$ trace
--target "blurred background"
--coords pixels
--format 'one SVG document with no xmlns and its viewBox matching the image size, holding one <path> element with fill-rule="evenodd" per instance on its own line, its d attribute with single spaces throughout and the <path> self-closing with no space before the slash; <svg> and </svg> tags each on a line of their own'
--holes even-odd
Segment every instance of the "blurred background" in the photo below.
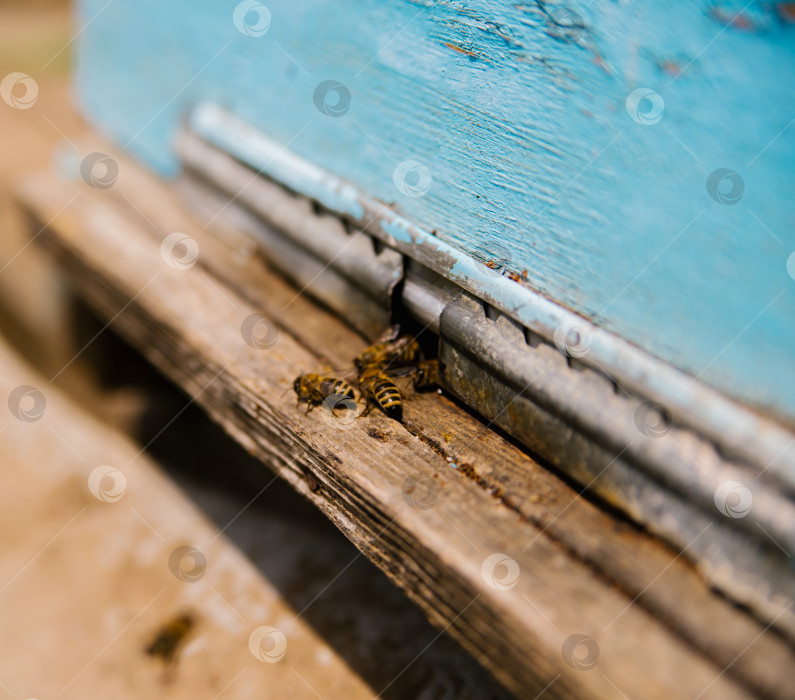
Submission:
<svg viewBox="0 0 795 700">
<path fill-rule="evenodd" d="M 3 0 L 0 4 L 0 72 L 3 76 L 14 71 L 35 75 L 40 89 L 35 110 L 16 110 L 3 103 L 0 115 L 0 222 L 4 234 L 0 238 L 0 258 L 5 269 L 0 277 L 0 316 L 5 335 L 20 344 L 29 359 L 37 364 L 47 362 L 47 348 L 33 341 L 31 332 L 50 324 L 57 311 L 53 305 L 52 280 L 40 251 L 29 249 L 9 264 L 27 240 L 21 228 L 22 222 L 11 206 L 10 190 L 15 177 L 27 169 L 40 167 L 50 162 L 55 148 L 65 133 L 78 134 L 85 128 L 75 111 L 70 95 L 69 74 L 72 57 L 71 49 L 72 27 L 69 2 L 61 0 L 34 0 L 30 2 Z M 48 62 L 47 70 L 41 69 Z"/>
</svg>

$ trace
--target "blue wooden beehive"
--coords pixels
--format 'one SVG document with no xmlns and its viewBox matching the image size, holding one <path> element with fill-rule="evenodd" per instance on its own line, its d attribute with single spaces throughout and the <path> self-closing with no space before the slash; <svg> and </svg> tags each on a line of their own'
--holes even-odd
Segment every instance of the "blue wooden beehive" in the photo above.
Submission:
<svg viewBox="0 0 795 700">
<path fill-rule="evenodd" d="M 795 384 L 795 211 L 790 190 L 795 172 L 795 13 L 787 2 L 593 2 L 370 0 L 211 3 L 81 0 L 78 90 L 86 114 L 97 127 L 167 178 L 203 165 L 195 149 L 177 150 L 178 135 L 186 134 L 351 225 L 407 258 L 406 290 L 415 289 L 406 306 L 422 308 L 422 279 L 438 292 L 439 311 L 419 309 L 418 316 L 442 336 L 442 356 L 451 365 L 448 382 L 456 393 L 586 484 L 625 449 L 627 469 L 598 483 L 601 495 L 682 547 L 715 510 L 726 483 L 741 484 L 759 506 L 755 523 L 786 544 L 793 539 Z M 737 557 L 732 533 L 710 550 L 694 552 L 717 582 L 769 619 L 792 565 Z M 685 433 L 706 441 L 711 451 L 701 474 L 670 446 Z M 750 523 L 738 517 L 731 530 L 759 538 Z M 479 365 L 489 365 L 494 384 L 476 374 Z M 451 306 L 455 286 L 472 296 Z M 744 573 L 738 577 L 720 566 L 732 560 Z M 761 580 L 776 582 L 760 595 L 753 592 Z M 240 201 L 256 211 L 260 203 L 243 195 Z M 470 317 L 473 338 L 459 328 Z M 561 425 L 583 436 L 580 444 Z M 206 168 L 209 180 L 222 171 Z"/>
<path fill-rule="evenodd" d="M 621 8 L 610 2 L 572 3 L 569 17 L 558 2 L 503 3 L 337 2 L 270 3 L 267 31 L 256 29 L 256 11 L 234 23 L 235 3 L 103 2 L 83 0 L 81 17 L 96 17 L 83 34 L 78 78 L 81 99 L 92 121 L 167 176 L 178 171 L 173 145 L 176 128 L 198 101 L 212 101 L 244 119 L 284 146 L 381 200 L 471 258 L 526 277 L 532 288 L 724 391 L 792 419 L 795 415 L 793 253 L 793 208 L 789 199 L 795 158 L 792 25 L 783 3 L 643 3 Z M 396 168 L 408 160 L 421 164 L 416 189 L 395 187 Z M 341 84 L 338 95 L 331 86 L 318 98 L 316 90 L 330 79 Z M 339 106 L 320 111 L 316 101 Z"/>
</svg>

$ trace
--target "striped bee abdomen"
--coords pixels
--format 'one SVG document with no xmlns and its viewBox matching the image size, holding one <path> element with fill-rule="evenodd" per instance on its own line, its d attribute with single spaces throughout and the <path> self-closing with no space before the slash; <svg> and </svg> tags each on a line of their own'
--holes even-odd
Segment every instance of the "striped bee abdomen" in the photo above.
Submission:
<svg viewBox="0 0 795 700">
<path fill-rule="evenodd" d="M 347 381 L 328 375 L 309 373 L 300 375 L 295 379 L 293 388 L 298 398 L 298 402 L 304 402 L 308 404 L 307 413 L 315 406 L 320 405 L 328 398 L 335 395 L 348 399 L 354 400 L 354 390 Z"/>
<path fill-rule="evenodd" d="M 333 395 L 337 395 L 350 398 L 354 398 L 353 388 L 347 381 L 331 376 L 323 376 L 320 380 L 318 390 L 325 398 Z"/>
<path fill-rule="evenodd" d="M 363 368 L 359 381 L 361 391 L 368 401 L 373 401 L 390 417 L 398 421 L 402 420 L 402 400 L 400 392 L 396 384 L 376 366 Z"/>
</svg>

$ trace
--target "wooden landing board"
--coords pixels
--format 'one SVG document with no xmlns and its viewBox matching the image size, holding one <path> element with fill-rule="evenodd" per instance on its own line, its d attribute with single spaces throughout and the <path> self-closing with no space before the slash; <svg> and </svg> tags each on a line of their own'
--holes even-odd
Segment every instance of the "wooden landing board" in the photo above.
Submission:
<svg viewBox="0 0 795 700">
<path fill-rule="evenodd" d="M 120 158 L 122 177 L 112 190 L 99 191 L 44 175 L 24 186 L 22 202 L 38 222 L 50 222 L 37 238 L 68 272 L 77 291 L 153 362 L 188 391 L 231 435 L 313 501 L 437 623 L 455 636 L 508 687 L 521 696 L 534 696 L 546 687 L 550 697 L 713 697 L 743 697 L 750 688 L 784 698 L 789 691 L 784 671 L 792 662 L 792 649 L 745 614 L 708 592 L 683 558 L 605 514 L 446 399 L 433 395 L 408 400 L 404 427 L 377 413 L 347 425 L 318 409 L 307 416 L 295 409 L 289 387 L 298 372 L 349 365 L 362 343 L 350 330 L 311 304 L 253 258 L 241 266 L 236 250 L 209 236 L 183 214 L 161 187 Z M 174 231 L 190 237 L 198 246 L 200 263 L 175 270 L 161 253 L 161 244 Z M 246 320 L 256 312 L 268 317 L 273 343 L 256 350 L 240 335 Z M 586 672 L 571 654 L 572 643 L 587 656 L 592 644 L 599 646 L 598 664 Z"/>
</svg>

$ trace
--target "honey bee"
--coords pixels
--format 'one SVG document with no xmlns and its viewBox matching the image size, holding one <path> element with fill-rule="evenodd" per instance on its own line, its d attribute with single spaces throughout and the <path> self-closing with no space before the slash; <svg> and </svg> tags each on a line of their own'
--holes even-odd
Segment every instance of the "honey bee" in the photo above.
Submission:
<svg viewBox="0 0 795 700">
<path fill-rule="evenodd" d="M 416 373 L 414 377 L 414 389 L 418 392 L 430 391 L 438 388 L 439 382 L 439 367 L 438 360 L 433 359 L 431 360 L 424 360 L 418 363 L 416 367 Z"/>
<path fill-rule="evenodd" d="M 195 619 L 189 614 L 184 613 L 177 616 L 167 623 L 159 630 L 145 650 L 148 655 L 161 658 L 167 664 L 175 662 L 179 648 L 195 625 Z"/>
<path fill-rule="evenodd" d="M 368 365 L 360 368 L 359 385 L 361 392 L 367 403 L 367 407 L 362 415 L 366 415 L 369 411 L 372 403 L 377 404 L 384 412 L 388 416 L 398 421 L 402 421 L 402 400 L 400 392 L 397 386 L 387 374 L 377 365 Z"/>
<path fill-rule="evenodd" d="M 423 358 L 420 346 L 416 339 L 409 335 L 398 336 L 399 326 L 393 326 L 374 344 L 366 348 L 354 361 L 357 368 L 361 372 L 363 368 L 375 366 L 383 368 L 389 366 L 406 366 L 418 362 Z"/>
<path fill-rule="evenodd" d="M 298 404 L 305 401 L 308 405 L 307 414 L 314 408 L 312 407 L 322 404 L 328 397 L 336 395 L 354 400 L 354 392 L 352 386 L 345 380 L 329 375 L 309 373 L 300 375 L 295 379 L 293 387 L 298 399 Z"/>
<path fill-rule="evenodd" d="M 416 365 L 391 369 L 383 369 L 384 373 L 393 378 L 404 377 L 411 378 L 415 392 L 426 392 L 438 388 L 439 382 L 439 369 L 438 360 L 432 359 L 430 360 L 421 360 Z"/>
</svg>

